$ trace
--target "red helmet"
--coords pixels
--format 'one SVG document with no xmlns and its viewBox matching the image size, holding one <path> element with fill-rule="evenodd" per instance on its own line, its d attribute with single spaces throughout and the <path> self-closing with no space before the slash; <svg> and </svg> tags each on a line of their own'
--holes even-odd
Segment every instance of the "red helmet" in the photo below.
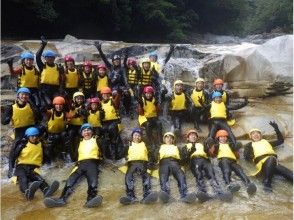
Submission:
<svg viewBox="0 0 294 220">
<path fill-rule="evenodd" d="M 72 57 L 68 55 L 67 55 L 64 57 L 64 61 L 65 63 L 70 61 L 73 62 L 74 62 L 74 61 L 73 57 Z"/>
<path fill-rule="evenodd" d="M 92 62 L 90 61 L 84 61 L 83 66 L 92 66 Z"/>
<path fill-rule="evenodd" d="M 108 87 L 105 87 L 101 88 L 101 92 L 100 90 L 101 94 L 111 94 L 112 92 L 110 88 Z"/>
<path fill-rule="evenodd" d="M 133 66 L 137 65 L 137 61 L 136 58 L 130 57 L 132 58 L 128 58 L 127 65 L 130 66 L 128 65 L 133 65 Z"/>
<path fill-rule="evenodd" d="M 224 84 L 223 80 L 221 79 L 215 79 L 213 85 Z"/>
<path fill-rule="evenodd" d="M 227 131 L 225 130 L 219 130 L 218 132 L 217 130 L 216 137 L 217 138 L 225 136 L 228 137 L 229 135 Z"/>
<path fill-rule="evenodd" d="M 107 70 L 107 68 L 105 64 L 98 64 L 97 69 L 98 70 L 101 68 L 105 68 L 103 69 Z"/>
<path fill-rule="evenodd" d="M 143 91 L 145 93 L 154 93 L 154 90 L 152 86 L 146 86 Z"/>
<path fill-rule="evenodd" d="M 91 98 L 89 101 L 89 103 L 98 103 L 99 105 L 100 101 L 98 97 L 93 97 L 95 98 Z"/>
</svg>

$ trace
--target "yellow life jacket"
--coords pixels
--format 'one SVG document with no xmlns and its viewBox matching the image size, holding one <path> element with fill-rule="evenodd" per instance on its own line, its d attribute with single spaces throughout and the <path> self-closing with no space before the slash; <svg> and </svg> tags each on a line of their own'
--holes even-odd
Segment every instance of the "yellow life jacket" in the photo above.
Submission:
<svg viewBox="0 0 294 220">
<path fill-rule="evenodd" d="M 138 84 L 137 73 L 135 69 L 133 70 L 129 69 L 128 72 L 128 83 L 131 84 Z"/>
<path fill-rule="evenodd" d="M 66 74 L 65 75 L 65 88 L 78 88 L 78 79 L 79 79 L 77 70 L 76 68 L 72 71 L 68 69 Z"/>
<path fill-rule="evenodd" d="M 235 155 L 231 149 L 229 145 L 230 144 L 221 144 L 220 142 L 219 147 L 217 158 L 219 159 L 222 158 L 228 158 L 232 159 L 236 161 L 237 160 Z"/>
<path fill-rule="evenodd" d="M 159 73 L 161 72 L 161 67 L 159 63 L 158 62 L 154 62 L 150 61 L 151 65 L 151 69 L 153 69 L 153 66 L 155 70 Z"/>
<path fill-rule="evenodd" d="M 175 145 L 171 145 L 163 144 L 160 146 L 159 153 L 160 160 L 166 158 L 172 158 L 180 160 L 180 155 L 178 147 Z"/>
<path fill-rule="evenodd" d="M 38 144 L 33 144 L 29 142 L 25 145 L 27 146 L 23 148 L 18 158 L 17 159 L 17 164 L 24 164 L 40 166 L 42 165 L 43 155 L 43 151 L 42 146 L 40 141 Z"/>
<path fill-rule="evenodd" d="M 196 89 L 194 89 L 191 95 L 191 98 L 193 102 L 195 107 L 202 107 L 202 106 L 199 101 L 199 99 L 203 98 L 202 99 L 204 103 L 205 102 L 205 98 L 203 90 L 199 91 L 196 91 Z"/>
<path fill-rule="evenodd" d="M 152 98 L 152 100 L 148 100 L 143 97 L 142 96 L 143 104 L 144 116 L 147 118 L 157 117 L 157 114 L 155 102 L 155 98 Z"/>
<path fill-rule="evenodd" d="M 119 115 L 117 111 L 113 105 L 112 100 L 113 99 L 111 99 L 106 102 L 106 103 L 102 101 L 101 104 L 102 104 L 102 108 L 105 112 L 105 116 L 103 120 L 101 121 L 107 121 L 119 119 Z"/>
<path fill-rule="evenodd" d="M 142 73 L 141 78 L 141 84 L 145 86 L 146 85 L 150 85 L 151 83 L 151 77 L 152 73 L 151 75 L 151 70 L 150 70 L 146 72 L 142 67 L 141 70 Z"/>
<path fill-rule="evenodd" d="M 84 139 L 80 142 L 78 150 L 78 161 L 80 161 L 90 159 L 101 159 L 102 157 L 100 150 L 100 149 L 95 138 L 93 136 L 92 138 L 88 140 L 84 140 Z"/>
<path fill-rule="evenodd" d="M 267 155 L 276 155 L 276 154 L 272 146 L 267 140 L 263 139 L 261 140 L 256 142 L 252 142 L 252 146 L 254 155 L 254 159 L 255 159 L 260 156 Z"/>
<path fill-rule="evenodd" d="M 174 93 L 174 97 L 171 102 L 170 110 L 185 110 L 186 108 L 186 98 L 184 93 L 182 91 L 182 93 L 178 95 L 179 94 Z"/>
<path fill-rule="evenodd" d="M 208 158 L 208 157 L 204 150 L 204 146 L 200 143 L 196 143 L 195 146 L 196 150 L 191 156 L 191 158 L 198 157 Z M 190 151 L 192 147 L 192 143 L 189 143 L 186 145 L 188 150 Z"/>
<path fill-rule="evenodd" d="M 59 133 L 65 131 L 66 126 L 66 122 L 65 117 L 63 112 L 60 116 L 57 116 L 54 112 L 56 112 L 51 110 L 52 115 L 51 115 L 47 125 L 48 127 L 48 132 L 51 133 Z M 54 115 L 52 114 L 54 113 Z"/>
<path fill-rule="evenodd" d="M 227 104 L 227 92 L 223 91 L 222 98 L 223 103 Z"/>
<path fill-rule="evenodd" d="M 29 103 L 26 104 L 25 107 L 21 108 L 20 109 L 16 103 L 12 105 L 13 110 L 12 119 L 12 123 L 14 128 L 26 127 L 27 126 L 34 125 L 35 123 L 34 114 L 32 109 Z"/>
<path fill-rule="evenodd" d="M 80 117 L 72 118 L 70 119 L 69 124 L 74 125 L 82 125 L 84 122 L 84 117 L 82 116 L 78 116 Z M 70 110 L 70 114 L 75 115 L 77 112 L 79 108 L 80 110 L 81 106 L 77 107 L 76 106 L 74 110 Z"/>
<path fill-rule="evenodd" d="M 59 73 L 57 65 L 55 63 L 54 67 L 51 67 L 46 64 L 42 71 L 41 76 L 41 84 L 55 85 L 59 85 L 60 84 L 59 79 Z"/>
<path fill-rule="evenodd" d="M 100 112 L 101 111 L 97 111 L 94 113 L 91 112 L 93 111 L 89 111 L 89 114 L 87 119 L 88 123 L 89 123 L 94 127 L 101 127 Z"/>
<path fill-rule="evenodd" d="M 128 152 L 128 161 L 137 161 L 139 160 L 144 161 L 148 161 L 148 153 L 147 148 L 144 142 L 143 141 L 139 143 L 134 143 L 133 141 L 129 147 Z"/>
<path fill-rule="evenodd" d="M 24 65 L 22 69 L 22 74 L 18 76 L 19 83 L 19 87 L 36 88 L 38 88 L 39 84 L 39 76 L 34 66 L 31 70 L 26 68 Z"/>
<path fill-rule="evenodd" d="M 83 71 L 84 84 L 84 88 L 86 89 L 90 89 L 92 88 L 93 78 L 93 71 L 88 75 L 84 72 Z"/>
<path fill-rule="evenodd" d="M 211 118 L 222 118 L 226 119 L 227 117 L 226 111 L 226 107 L 224 103 L 225 102 L 217 103 L 213 101 L 212 100 L 211 105 L 210 112 Z"/>
<path fill-rule="evenodd" d="M 99 91 L 97 92 L 101 91 L 101 88 L 110 86 L 108 84 L 108 77 L 105 75 L 104 77 L 100 77 L 98 74 L 97 80 L 97 84 L 96 91 Z"/>
</svg>

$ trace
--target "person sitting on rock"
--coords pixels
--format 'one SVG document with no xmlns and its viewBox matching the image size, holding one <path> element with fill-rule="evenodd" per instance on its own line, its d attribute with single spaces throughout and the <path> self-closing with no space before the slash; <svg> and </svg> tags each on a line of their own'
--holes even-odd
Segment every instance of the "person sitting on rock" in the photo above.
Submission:
<svg viewBox="0 0 294 220">
<path fill-rule="evenodd" d="M 62 66 L 55 63 L 55 59 L 57 55 L 56 53 L 51 50 L 47 50 L 43 52 L 44 49 L 47 44 L 47 42 L 44 37 L 41 37 L 41 46 L 37 52 L 36 55 L 36 62 L 40 72 L 41 72 L 40 85 L 40 89 L 41 93 L 40 97 L 43 102 L 42 106 L 51 104 L 52 101 L 54 97 L 55 96 L 63 93 L 63 87 L 64 74 L 64 70 Z M 44 64 L 40 56 L 43 56 L 45 60 Z"/>
<path fill-rule="evenodd" d="M 135 195 L 134 189 L 135 191 L 134 175 L 137 174 L 141 176 L 143 185 L 143 198 L 140 202 L 144 204 L 148 204 L 156 202 L 158 197 L 157 193 L 151 191 L 151 179 L 150 175 L 147 171 L 147 167 L 149 159 L 149 153 L 145 143 L 142 140 L 142 130 L 139 128 L 133 128 L 131 136 L 132 140 L 128 148 L 126 148 L 126 153 L 125 153 L 127 161 L 127 171 L 125 177 L 126 192 L 126 196 L 120 197 L 120 203 L 125 205 L 132 204 L 138 201 Z"/>
<path fill-rule="evenodd" d="M 210 146 L 207 146 L 209 150 L 211 157 L 217 157 L 219 166 L 222 172 L 224 181 L 228 188 L 232 193 L 239 191 L 240 185 L 236 183 L 231 183 L 231 178 L 232 170 L 238 176 L 239 176 L 244 184 L 247 188 L 247 193 L 252 196 L 256 191 L 256 186 L 250 180 L 244 172 L 241 166 L 237 163 L 237 159 L 239 159 L 239 149 L 235 145 L 230 143 L 228 138 L 229 134 L 226 130 L 218 130 L 215 137 L 217 141 L 216 145 L 212 142 Z"/>
<path fill-rule="evenodd" d="M 105 116 L 105 113 L 103 109 L 102 108 L 101 102 L 98 97 L 93 97 L 95 98 L 91 98 L 88 102 L 88 111 L 87 122 L 92 125 L 94 133 L 96 136 L 100 137 L 102 132 L 102 120 Z M 103 152 L 104 154 L 104 151 Z"/>
<path fill-rule="evenodd" d="M 14 136 L 15 142 L 18 140 L 22 139 L 27 128 L 31 127 L 38 123 L 41 120 L 42 116 L 38 108 L 31 102 L 29 98 L 30 94 L 31 94 L 29 89 L 25 87 L 22 87 L 17 90 L 16 99 L 15 103 L 12 105 L 7 106 L 4 108 L 4 112 L 1 116 L 1 123 L 2 125 L 6 125 L 10 123 L 11 120 L 12 124 L 12 125 L 14 129 Z"/>
<path fill-rule="evenodd" d="M 85 61 L 82 66 L 82 69 L 79 70 L 80 80 L 80 85 L 79 85 L 86 99 L 90 98 L 95 97 L 96 93 L 96 87 L 97 77 L 95 72 L 91 61 Z"/>
<path fill-rule="evenodd" d="M 79 138 L 78 136 L 81 125 L 85 123 L 87 119 L 87 114 L 88 116 L 87 110 L 85 106 L 85 97 L 83 93 L 81 92 L 75 92 L 73 96 L 72 104 L 70 108 L 69 116 L 70 118 L 68 124 L 67 130 L 69 137 L 71 141 L 71 147 L 70 151 L 71 159 L 76 162 L 78 156 L 78 152 L 77 151 Z"/>
<path fill-rule="evenodd" d="M 16 68 L 13 68 L 13 59 L 8 60 L 7 63 L 8 64 L 11 75 L 17 75 L 18 79 L 17 84 L 17 88 L 20 88 L 25 87 L 29 89 L 31 94 L 31 98 L 33 102 L 37 107 L 41 107 L 40 99 L 39 94 L 39 80 L 40 74 L 39 72 L 34 65 L 34 55 L 32 52 L 26 51 L 21 54 L 21 66 Z"/>
<path fill-rule="evenodd" d="M 122 140 L 120 136 L 120 124 L 121 124 L 119 112 L 119 97 L 121 96 L 116 96 L 112 99 L 112 92 L 110 88 L 108 87 L 103 87 L 101 90 L 102 99 L 101 101 L 102 109 L 105 113 L 105 115 L 103 119 L 102 120 L 102 136 L 103 134 L 102 140 L 104 143 L 102 144 L 102 148 L 105 149 L 105 152 L 107 159 L 116 160 L 120 160 L 123 156 L 124 146 Z"/>
<path fill-rule="evenodd" d="M 221 93 L 222 97 L 222 100 L 226 106 L 228 106 L 230 102 L 230 97 L 227 91 L 223 90 L 224 81 L 222 79 L 218 78 L 214 80 L 213 85 L 213 90 L 211 94 L 211 100 L 213 100 L 212 96 L 214 92 L 217 92 Z"/>
<path fill-rule="evenodd" d="M 101 205 L 103 199 L 101 195 L 97 195 L 98 178 L 99 172 L 100 174 L 99 166 L 103 158 L 99 144 L 97 139 L 94 135 L 93 128 L 89 123 L 86 123 L 81 126 L 80 131 L 82 138 L 80 141 L 78 149 L 78 162 L 71 172 L 71 173 L 67 180 L 61 195 L 59 199 L 51 198 L 45 198 L 44 201 L 45 206 L 49 208 L 62 206 L 66 205 L 67 201 L 69 197 L 74 191 L 74 187 L 82 176 L 85 176 L 87 180 L 88 186 L 87 194 L 88 194 L 85 206 L 89 208 L 96 207 Z"/>
<path fill-rule="evenodd" d="M 250 139 L 253 141 L 244 146 L 244 156 L 246 160 L 254 162 L 257 170 L 254 175 L 262 175 L 263 177 L 262 183 L 265 191 L 272 191 L 272 179 L 274 175 L 278 175 L 282 176 L 293 184 L 293 171 L 292 171 L 279 163 L 277 157 L 274 147 L 281 145 L 284 141 L 283 135 L 282 135 L 276 122 L 273 121 L 269 123 L 274 129 L 276 133 L 278 139 L 270 142 L 262 138 L 262 135 L 260 130 L 256 128 L 251 129 L 249 132 Z"/>
<path fill-rule="evenodd" d="M 166 97 L 169 107 L 169 115 L 171 116 L 172 124 L 175 132 L 179 137 L 181 133 L 181 129 L 183 121 L 187 118 L 188 109 L 190 105 L 190 101 L 188 97 L 184 92 L 183 83 L 181 80 L 176 80 L 174 83 L 174 89 L 172 95 L 168 97 Z"/>
<path fill-rule="evenodd" d="M 44 155 L 44 148 L 40 139 L 40 132 L 38 128 L 34 127 L 29 127 L 25 132 L 25 136 L 23 139 L 16 141 L 14 149 L 15 149 L 9 158 L 9 166 L 11 169 L 9 169 L 10 174 L 8 176 L 13 176 L 13 169 L 15 169 L 14 174 L 17 178 L 19 185 L 20 190 L 24 195 L 27 200 L 32 200 L 34 197 L 36 191 L 40 188 L 44 195 L 44 197 L 52 196 L 55 191 L 59 188 L 59 181 L 54 181 L 50 187 L 45 180 L 40 174 L 40 169 L 38 169 L 42 166 Z"/>
<path fill-rule="evenodd" d="M 68 55 L 64 57 L 64 90 L 66 94 L 66 100 L 69 105 L 70 103 L 69 104 L 70 99 L 74 96 L 72 95 L 79 90 L 80 78 L 78 70 L 75 66 L 75 62 L 74 58 Z"/>
<path fill-rule="evenodd" d="M 110 85 L 110 79 L 108 75 L 107 74 L 107 68 L 105 64 L 98 64 L 97 69 L 98 72 L 97 75 L 96 89 L 98 98 L 101 99 L 102 99 L 101 93 L 101 89 L 104 87 L 109 87 Z"/>
<path fill-rule="evenodd" d="M 209 180 L 211 186 L 212 186 L 214 193 L 214 197 L 224 201 L 232 201 L 232 194 L 223 191 L 217 179 L 212 165 L 210 160 L 207 146 L 211 146 L 214 142 L 212 144 L 213 139 L 208 138 L 205 142 L 205 147 L 200 143 L 198 141 L 198 134 L 196 130 L 189 130 L 187 134 L 187 139 L 188 143 L 182 148 L 183 154 L 187 157 L 183 159 L 190 165 L 190 168 L 196 180 L 196 185 L 198 190 L 197 194 L 197 198 L 202 202 L 204 202 L 212 198 L 207 192 L 205 182 L 205 175 Z"/>
<path fill-rule="evenodd" d="M 53 100 L 53 108 L 46 111 L 44 115 L 45 117 L 47 128 L 47 135 L 46 146 L 45 151 L 47 151 L 47 155 L 49 156 L 48 161 L 44 161 L 50 163 L 56 159 L 57 157 L 61 158 L 65 162 L 71 162 L 70 151 L 71 153 L 71 140 L 68 133 L 66 129 L 67 124 L 70 119 L 69 113 L 65 111 L 64 104 L 65 106 L 65 99 L 61 96 L 56 96 Z"/>
<path fill-rule="evenodd" d="M 192 101 L 192 106 L 190 114 L 190 118 L 191 118 L 194 124 L 194 128 L 198 131 L 201 132 L 201 128 L 199 126 L 200 122 L 203 121 L 207 121 L 207 110 L 205 107 L 209 101 L 209 95 L 207 91 L 205 90 L 204 89 L 204 79 L 199 77 L 199 78 L 196 79 L 195 83 L 195 87 L 192 91 L 191 90 L 190 97 Z"/>
<path fill-rule="evenodd" d="M 144 127 L 145 128 L 147 140 L 146 141 L 147 145 L 149 148 L 150 156 L 150 160 L 154 163 L 156 159 L 154 156 L 157 147 L 160 145 L 162 136 L 162 124 L 158 116 L 159 116 L 160 106 L 158 102 L 154 96 L 154 89 L 150 86 L 146 86 L 143 91 L 143 96 L 138 101 L 138 111 L 139 115 L 138 119 L 140 126 Z"/>
<path fill-rule="evenodd" d="M 224 102 L 222 100 L 222 96 L 220 92 L 214 92 L 212 96 L 213 101 L 208 105 L 205 107 L 210 110 L 209 111 L 209 127 L 210 127 L 208 136 L 212 138 L 215 136 L 217 130 L 222 129 L 226 130 L 229 134 L 229 136 L 232 142 L 236 145 L 236 138 L 227 122 L 229 112 L 227 111 L 231 110 L 235 110 L 240 108 L 244 105 L 247 105 L 248 102 L 239 105 L 233 106 L 226 106 Z"/>
<path fill-rule="evenodd" d="M 196 199 L 196 193 L 188 193 L 188 189 L 184 172 L 181 168 L 180 164 L 181 156 L 180 150 L 175 144 L 175 135 L 171 132 L 166 132 L 163 137 L 163 143 L 159 149 L 159 175 L 161 191 L 159 195 L 160 200 L 164 203 L 168 203 L 168 202 L 172 201 L 172 197 L 170 195 L 169 176 L 172 174 L 177 181 L 181 199 L 182 202 L 189 203 L 193 203 Z"/>
</svg>

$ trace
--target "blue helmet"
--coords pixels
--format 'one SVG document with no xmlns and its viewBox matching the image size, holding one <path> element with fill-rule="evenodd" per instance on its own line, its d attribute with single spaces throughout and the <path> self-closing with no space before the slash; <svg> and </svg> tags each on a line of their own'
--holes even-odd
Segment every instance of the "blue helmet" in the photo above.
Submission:
<svg viewBox="0 0 294 220">
<path fill-rule="evenodd" d="M 84 123 L 81 127 L 80 129 L 80 133 L 85 129 L 89 129 L 93 130 L 93 129 L 92 125 L 88 123 Z"/>
<path fill-rule="evenodd" d="M 25 87 L 22 87 L 17 90 L 17 95 L 20 93 L 26 93 L 30 94 L 30 90 L 29 89 Z"/>
<path fill-rule="evenodd" d="M 34 59 L 34 55 L 30 52 L 26 51 L 27 52 L 23 52 L 21 55 L 21 59 Z"/>
<path fill-rule="evenodd" d="M 42 55 L 44 57 L 56 57 L 56 53 L 50 50 L 47 50 L 43 52 Z"/>
<path fill-rule="evenodd" d="M 40 134 L 39 129 L 35 127 L 31 127 L 27 129 L 26 128 L 25 135 L 26 137 L 35 136 L 39 136 Z"/>
<path fill-rule="evenodd" d="M 149 53 L 149 57 L 153 56 L 156 57 L 157 60 L 158 56 L 156 52 L 154 51 Z"/>
<path fill-rule="evenodd" d="M 216 91 L 217 92 L 213 92 L 212 97 L 213 100 L 215 97 L 222 97 L 222 94 L 221 93 Z"/>
<path fill-rule="evenodd" d="M 132 131 L 131 135 L 132 137 L 134 133 L 140 133 L 138 134 L 142 135 L 142 130 L 139 128 L 134 128 Z"/>
</svg>

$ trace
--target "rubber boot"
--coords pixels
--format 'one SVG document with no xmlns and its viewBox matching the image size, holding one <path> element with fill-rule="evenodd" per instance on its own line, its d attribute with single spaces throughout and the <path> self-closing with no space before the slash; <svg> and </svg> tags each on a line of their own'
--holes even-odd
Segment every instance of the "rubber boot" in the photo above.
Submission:
<svg viewBox="0 0 294 220">
<path fill-rule="evenodd" d="M 87 201 L 84 206 L 88 208 L 91 208 L 96 207 L 100 205 L 101 205 L 103 197 L 99 195 L 97 197 L 97 187 L 89 187 L 88 192 Z"/>
<path fill-rule="evenodd" d="M 60 184 L 59 183 L 58 181 L 54 181 L 51 185 L 50 187 L 45 188 L 43 192 L 44 196 L 45 197 L 49 197 L 53 195 L 58 189 Z"/>
<path fill-rule="evenodd" d="M 198 190 L 196 194 L 197 197 L 200 203 L 205 202 L 209 200 L 210 199 L 212 198 L 207 194 L 207 192 L 205 186 L 204 178 L 202 177 L 197 177 L 196 180 Z"/>
<path fill-rule="evenodd" d="M 248 195 L 252 195 L 256 193 L 257 188 L 255 184 L 251 182 L 252 183 L 247 184 L 247 191 Z"/>
<path fill-rule="evenodd" d="M 27 200 L 32 200 L 34 197 L 35 193 L 38 189 L 42 183 L 41 181 L 36 181 L 32 182 L 27 190 L 25 190 L 25 196 Z"/>
</svg>

